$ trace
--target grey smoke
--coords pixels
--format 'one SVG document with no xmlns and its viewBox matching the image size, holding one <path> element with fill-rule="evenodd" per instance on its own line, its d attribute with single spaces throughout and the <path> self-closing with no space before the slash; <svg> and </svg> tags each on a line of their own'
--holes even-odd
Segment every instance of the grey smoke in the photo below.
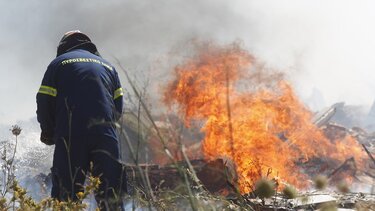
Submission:
<svg viewBox="0 0 375 211">
<path fill-rule="evenodd" d="M 103 56 L 113 62 L 116 56 L 133 75 L 140 73 L 153 78 L 150 93 L 156 93 L 159 86 L 164 83 L 166 70 L 158 67 L 156 61 L 165 59 L 173 48 L 194 38 L 206 40 L 213 40 L 219 43 L 229 43 L 235 40 L 242 40 L 244 45 L 255 57 L 264 62 L 270 67 L 279 69 L 288 74 L 298 93 L 307 102 L 319 90 L 321 102 L 313 102 L 313 107 L 322 107 L 338 101 L 345 101 L 350 104 L 369 104 L 373 101 L 375 85 L 374 80 L 375 55 L 374 51 L 375 45 L 374 14 L 371 9 L 375 6 L 372 1 L 332 0 L 328 1 L 288 0 L 283 1 L 273 0 L 236 0 L 232 1 L 220 0 L 189 0 L 129 1 L 112 0 L 56 1 L 39 0 L 19 1 L 4 1 L 0 2 L 0 53 L 1 59 L 0 78 L 0 124 L 12 124 L 17 121 L 35 116 L 35 96 L 46 67 L 55 56 L 56 45 L 64 32 L 74 29 L 79 29 L 88 34 L 97 45 Z M 126 87 L 126 81 L 122 74 L 122 82 Z"/>
</svg>

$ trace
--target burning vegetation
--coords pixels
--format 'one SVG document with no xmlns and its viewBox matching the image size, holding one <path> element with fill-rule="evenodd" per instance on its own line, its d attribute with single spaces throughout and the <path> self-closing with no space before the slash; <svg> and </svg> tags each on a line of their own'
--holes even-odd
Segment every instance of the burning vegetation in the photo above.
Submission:
<svg viewBox="0 0 375 211">
<path fill-rule="evenodd" d="M 258 64 L 254 57 L 237 44 L 222 47 L 217 45 L 200 43 L 196 48 L 196 54 L 174 68 L 173 79 L 166 85 L 163 100 L 171 109 L 177 109 L 178 117 L 172 112 L 162 117 L 153 117 L 129 77 L 128 81 L 139 100 L 138 115 L 130 112 L 124 114 L 120 126 L 122 143 L 128 151 L 122 151 L 123 156 L 132 156 L 125 163 L 121 162 L 127 174 L 128 195 L 124 200 L 132 203 L 133 210 L 138 207 L 159 208 L 163 210 L 174 210 L 184 206 L 189 206 L 194 210 L 218 209 L 241 210 L 294 210 L 299 209 L 310 210 L 334 208 L 356 208 L 360 210 L 374 210 L 374 195 L 350 192 L 348 182 L 356 178 L 367 185 L 373 183 L 375 166 L 373 157 L 375 134 L 371 134 L 357 127 L 349 129 L 329 121 L 342 104 L 336 104 L 323 113 L 317 115 L 308 110 L 298 98 L 284 75 L 278 72 L 268 70 Z M 48 198 L 37 201 L 26 195 L 27 191 L 19 186 L 14 176 L 14 155 L 21 129 L 16 126 L 11 129 L 16 141 L 12 158 L 6 155 L 10 152 L 4 148 L 1 161 L 4 165 L 4 192 L 0 198 L 0 209 L 9 209 L 13 208 L 46 210 L 53 209 L 64 209 L 83 210 L 91 205 L 82 202 L 99 185 L 100 179 L 91 177 L 85 191 L 78 194 L 79 201 L 64 203 Z M 45 193 L 50 185 L 51 175 L 41 173 L 31 180 L 40 185 L 41 193 Z M 333 191 L 323 192 L 328 185 L 337 185 L 338 193 Z M 316 186 L 314 191 L 302 190 L 311 184 Z M 141 116 L 141 110 L 147 115 Z M 361 177 L 368 180 L 366 184 Z"/>
<path fill-rule="evenodd" d="M 360 144 L 352 137 L 348 135 L 330 138 L 325 135 L 324 131 L 313 123 L 312 119 L 313 115 L 297 97 L 292 87 L 281 73 L 266 70 L 256 63 L 256 59 L 238 44 L 233 44 L 223 47 L 211 44 L 206 44 L 198 48 L 197 54 L 175 68 L 173 78 L 165 88 L 164 101 L 170 108 L 175 108 L 188 127 L 196 122 L 205 122 L 201 130 L 205 135 L 202 141 L 202 148 L 205 159 L 210 160 L 225 157 L 230 159 L 235 163 L 238 176 L 238 185 L 241 193 L 248 193 L 254 190 L 255 182 L 263 177 L 275 178 L 281 186 L 291 184 L 299 188 L 307 187 L 309 179 L 313 176 L 305 168 L 309 162 L 318 159 L 328 164 L 328 169 L 334 169 L 350 158 L 354 158 L 357 169 L 363 167 L 366 156 Z"/>
</svg>

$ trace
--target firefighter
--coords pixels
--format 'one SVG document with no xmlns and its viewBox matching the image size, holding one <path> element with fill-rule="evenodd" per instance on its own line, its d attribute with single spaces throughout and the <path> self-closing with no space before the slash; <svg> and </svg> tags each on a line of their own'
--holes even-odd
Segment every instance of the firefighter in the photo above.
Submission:
<svg viewBox="0 0 375 211">
<path fill-rule="evenodd" d="M 57 48 L 57 56 L 49 65 L 46 71 L 37 95 L 37 118 L 41 128 L 41 135 L 40 140 L 47 145 L 55 145 L 52 171 L 52 187 L 51 196 L 62 201 L 79 199 L 76 194 L 84 190 L 83 184 L 89 171 L 94 177 L 99 177 L 101 182 L 99 189 L 96 193 L 96 200 L 100 208 L 104 210 L 116 210 L 122 206 L 120 198 L 126 188 L 125 175 L 122 170 L 122 165 L 118 162 L 120 157 L 119 148 L 119 137 L 116 131 L 116 123 L 121 115 L 123 104 L 123 92 L 118 75 L 114 67 L 100 56 L 95 45 L 88 36 L 79 31 L 71 31 L 64 34 Z"/>
</svg>

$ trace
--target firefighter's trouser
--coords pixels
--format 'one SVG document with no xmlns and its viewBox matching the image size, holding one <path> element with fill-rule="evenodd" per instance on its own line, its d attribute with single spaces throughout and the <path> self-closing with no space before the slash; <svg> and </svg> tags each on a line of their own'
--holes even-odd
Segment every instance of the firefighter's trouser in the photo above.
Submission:
<svg viewBox="0 0 375 211">
<path fill-rule="evenodd" d="M 84 191 L 84 183 L 89 171 L 93 177 L 99 177 L 101 183 L 95 194 L 95 197 L 99 207 L 103 210 L 117 210 L 122 206 L 122 202 L 121 198 L 126 191 L 126 175 L 123 166 L 118 162 L 120 157 L 118 141 L 105 136 L 94 136 L 92 137 L 83 137 L 65 138 L 60 138 L 56 140 L 52 171 L 52 191 L 51 196 L 62 201 L 70 200 L 78 200 L 77 193 Z"/>
</svg>

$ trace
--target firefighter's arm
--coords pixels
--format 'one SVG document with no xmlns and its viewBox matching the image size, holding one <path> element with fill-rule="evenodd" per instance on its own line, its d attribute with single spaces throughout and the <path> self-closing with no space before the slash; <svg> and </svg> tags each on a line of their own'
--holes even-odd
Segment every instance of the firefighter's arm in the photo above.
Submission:
<svg viewBox="0 0 375 211">
<path fill-rule="evenodd" d="M 123 93 L 124 95 L 123 89 L 121 85 L 121 83 L 118 76 L 117 72 L 114 70 L 115 77 L 114 86 L 114 91 L 113 95 L 116 112 L 116 120 L 119 120 L 122 114 L 123 110 Z"/>
<path fill-rule="evenodd" d="M 51 63 L 47 69 L 43 78 L 42 83 L 40 87 L 36 97 L 37 105 L 37 119 L 40 124 L 41 130 L 41 138 L 40 138 L 42 142 L 48 145 L 53 145 L 54 143 L 53 138 L 54 134 L 55 122 L 56 100 L 57 92 L 55 76 L 55 69 Z"/>
</svg>

